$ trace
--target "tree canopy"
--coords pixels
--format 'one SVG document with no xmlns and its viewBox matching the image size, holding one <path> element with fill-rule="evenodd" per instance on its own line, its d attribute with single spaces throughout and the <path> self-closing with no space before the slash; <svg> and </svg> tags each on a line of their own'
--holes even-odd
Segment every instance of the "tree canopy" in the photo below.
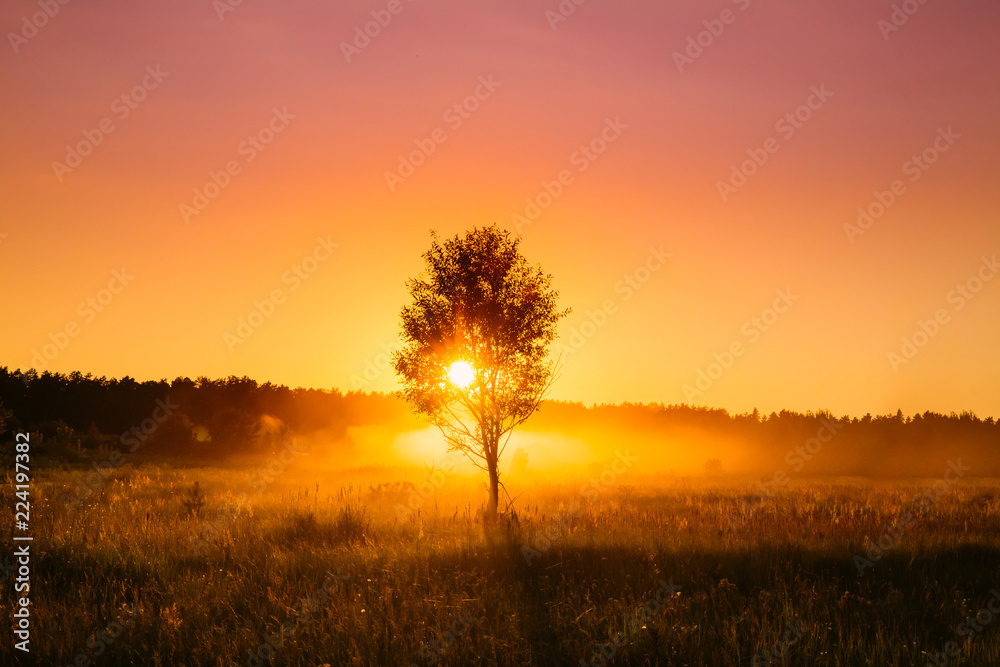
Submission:
<svg viewBox="0 0 1000 667">
<path fill-rule="evenodd" d="M 404 348 L 394 354 L 394 365 L 403 385 L 402 395 L 442 432 L 451 449 L 459 451 L 489 475 L 490 488 L 488 516 L 495 516 L 498 502 L 498 462 L 511 432 L 537 409 L 557 374 L 558 360 L 548 359 L 548 349 L 555 337 L 558 320 L 570 312 L 557 307 L 558 292 L 551 287 L 552 276 L 528 262 L 519 250 L 519 239 L 495 227 L 477 228 L 442 242 L 433 231 L 431 248 L 423 254 L 427 273 L 406 283 L 413 302 L 403 307 L 401 314 Z M 457 364 L 470 369 L 467 381 L 457 382 L 450 372 Z"/>
</svg>

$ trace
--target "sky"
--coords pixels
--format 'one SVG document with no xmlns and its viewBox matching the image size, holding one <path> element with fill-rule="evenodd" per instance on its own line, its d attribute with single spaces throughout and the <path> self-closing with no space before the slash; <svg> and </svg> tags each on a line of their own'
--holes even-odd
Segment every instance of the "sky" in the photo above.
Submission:
<svg viewBox="0 0 1000 667">
<path fill-rule="evenodd" d="M 3 215 L 0 219 L 0 366 L 141 379 L 236 375 L 295 386 L 392 391 L 398 386 L 386 359 L 397 342 L 406 280 L 419 274 L 432 228 L 446 237 L 492 223 L 521 236 L 521 252 L 549 272 L 566 308 L 555 350 L 564 365 L 551 397 L 588 403 L 655 402 L 719 406 L 733 411 L 830 410 L 838 414 L 951 411 L 1000 416 L 999 204 L 1000 4 L 982 2 L 630 2 L 505 2 L 188 0 L 108 2 L 10 2 L 0 7 L 5 43 L 0 49 Z"/>
</svg>

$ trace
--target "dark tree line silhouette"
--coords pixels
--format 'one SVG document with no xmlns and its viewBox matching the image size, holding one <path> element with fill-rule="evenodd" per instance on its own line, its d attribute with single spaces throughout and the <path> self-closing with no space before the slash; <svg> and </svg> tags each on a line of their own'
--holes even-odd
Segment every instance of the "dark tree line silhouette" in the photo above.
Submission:
<svg viewBox="0 0 1000 667">
<path fill-rule="evenodd" d="M 710 459 L 721 459 L 723 471 L 734 473 L 771 474 L 781 470 L 790 475 L 847 475 L 872 477 L 941 476 L 950 458 L 973 464 L 972 476 L 1000 476 L 1000 423 L 992 417 L 980 418 L 970 412 L 943 414 L 927 411 L 907 417 L 900 410 L 891 415 L 837 416 L 825 411 L 801 413 L 785 410 L 779 412 L 734 414 L 722 409 L 683 405 L 633 404 L 600 405 L 587 408 L 577 403 L 550 404 L 539 414 L 536 427 L 553 429 L 582 438 L 600 433 L 624 443 L 631 442 L 662 470 L 671 466 L 656 454 L 663 450 L 667 459 L 695 456 L 705 465 Z"/>
<path fill-rule="evenodd" d="M 7 434 L 0 437 L 8 440 L 13 432 L 28 431 L 40 434 L 44 453 L 65 455 L 78 447 L 129 444 L 137 437 L 143 445 L 163 454 L 218 456 L 267 452 L 288 436 L 324 431 L 332 442 L 343 437 L 349 424 L 373 423 L 388 416 L 407 415 L 406 406 L 387 403 L 377 395 L 352 392 L 345 395 L 335 390 L 292 388 L 236 377 L 215 380 L 203 377 L 139 382 L 132 378 L 109 379 L 76 372 L 70 374 L 22 372 L 0 367 L 0 410 L 7 410 Z"/>
<path fill-rule="evenodd" d="M 80 450 L 139 443 L 150 453 L 208 458 L 272 452 L 286 437 L 317 436 L 336 454 L 352 445 L 350 428 L 368 425 L 387 425 L 400 431 L 424 426 L 401 398 L 386 394 L 286 387 L 239 377 L 140 381 L 127 377 L 115 379 L 86 375 L 11 371 L 0 366 L 0 441 L 12 441 L 14 432 L 38 433 L 31 450 L 49 461 L 86 461 Z M 731 414 L 725 410 L 684 405 L 631 404 L 585 406 L 579 403 L 546 401 L 532 423 L 532 429 L 601 444 L 605 451 L 628 447 L 643 459 L 643 472 L 670 471 L 673 460 L 697 461 L 696 470 L 711 459 L 720 459 L 724 473 L 768 474 L 778 470 L 801 475 L 939 476 L 950 459 L 961 458 L 973 476 L 1000 476 L 1000 422 L 966 413 L 836 417 L 828 412 L 804 413 L 791 412 Z"/>
</svg>

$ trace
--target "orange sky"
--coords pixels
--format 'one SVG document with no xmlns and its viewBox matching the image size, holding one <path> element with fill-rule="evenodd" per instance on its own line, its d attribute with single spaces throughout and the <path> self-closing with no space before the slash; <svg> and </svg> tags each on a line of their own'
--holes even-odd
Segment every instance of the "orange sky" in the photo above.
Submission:
<svg viewBox="0 0 1000 667">
<path fill-rule="evenodd" d="M 552 273 L 571 314 L 561 326 L 565 368 L 553 397 L 590 402 L 692 402 L 735 410 L 828 409 L 841 413 L 938 410 L 1000 415 L 1000 284 L 985 261 L 999 252 L 998 199 L 1000 5 L 980 2 L 905 2 L 913 15 L 894 14 L 890 2 L 768 3 L 761 2 L 584 3 L 558 23 L 558 2 L 449 3 L 428 1 L 342 2 L 69 2 L 47 18 L 34 2 L 4 3 L 2 179 L 5 203 L 0 242 L 4 326 L 0 330 L 0 365 L 141 378 L 242 375 L 294 385 L 392 390 L 396 383 L 379 355 L 396 340 L 405 280 L 419 271 L 432 227 L 447 235 L 493 222 L 513 230 L 521 214 L 522 251 Z M 876 197 L 894 203 L 865 230 L 845 230 Z M 719 193 L 733 168 L 754 156 L 745 182 Z M 409 174 L 399 160 L 421 146 L 430 154 Z M 255 327 L 237 331 L 257 303 L 270 314 Z M 380 18 L 364 48 L 341 46 Z M 924 169 L 910 160 L 926 151 L 935 161 Z M 526 198 L 546 205 L 535 215 Z"/>
</svg>

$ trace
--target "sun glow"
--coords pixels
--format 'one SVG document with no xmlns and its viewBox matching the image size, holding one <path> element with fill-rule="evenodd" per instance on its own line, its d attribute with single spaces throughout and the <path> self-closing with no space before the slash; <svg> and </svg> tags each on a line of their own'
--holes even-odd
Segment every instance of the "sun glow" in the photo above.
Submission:
<svg viewBox="0 0 1000 667">
<path fill-rule="evenodd" d="M 466 388 L 475 378 L 475 372 L 473 368 L 468 362 L 462 361 L 456 361 L 449 366 L 448 375 L 449 381 L 460 388 Z"/>
</svg>

